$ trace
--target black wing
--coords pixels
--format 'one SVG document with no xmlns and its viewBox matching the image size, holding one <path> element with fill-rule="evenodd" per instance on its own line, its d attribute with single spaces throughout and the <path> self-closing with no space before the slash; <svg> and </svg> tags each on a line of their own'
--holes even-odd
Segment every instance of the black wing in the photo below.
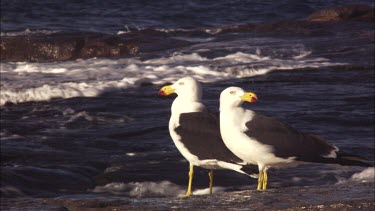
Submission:
<svg viewBox="0 0 375 211">
<path fill-rule="evenodd" d="M 201 160 L 206 159 L 216 159 L 222 161 L 233 163 L 238 163 L 243 161 L 232 153 L 226 146 L 221 138 L 219 120 L 219 115 L 215 115 L 206 111 L 203 112 L 199 112 L 185 113 L 180 114 L 179 122 L 179 126 L 174 129 L 176 133 L 181 136 L 181 141 L 190 152 L 195 155 Z"/>
<path fill-rule="evenodd" d="M 294 157 L 298 160 L 308 162 L 317 162 L 328 163 L 326 162 L 334 163 L 332 159 L 328 159 L 324 157 L 332 152 L 332 151 L 337 149 L 332 145 L 315 136 L 304 134 L 275 119 L 258 114 L 255 114 L 252 120 L 245 124 L 248 129 L 245 133 L 259 142 L 273 147 L 275 156 L 283 158 Z"/>
</svg>

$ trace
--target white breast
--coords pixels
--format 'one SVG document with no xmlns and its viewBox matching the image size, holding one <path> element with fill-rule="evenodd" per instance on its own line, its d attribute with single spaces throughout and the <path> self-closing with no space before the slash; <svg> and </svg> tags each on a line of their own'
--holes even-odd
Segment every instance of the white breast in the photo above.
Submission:
<svg viewBox="0 0 375 211">
<path fill-rule="evenodd" d="M 246 110 L 242 108 L 235 108 L 237 109 L 232 109 L 221 111 L 220 116 L 220 129 L 223 140 L 227 147 L 236 155 L 240 158 L 249 163 L 271 167 L 283 163 L 290 163 L 291 161 L 287 159 L 278 158 L 273 155 L 272 151 L 272 147 L 261 143 L 249 137 L 244 133 L 247 128 L 245 124 L 252 119 L 254 114 L 252 111 Z"/>
</svg>

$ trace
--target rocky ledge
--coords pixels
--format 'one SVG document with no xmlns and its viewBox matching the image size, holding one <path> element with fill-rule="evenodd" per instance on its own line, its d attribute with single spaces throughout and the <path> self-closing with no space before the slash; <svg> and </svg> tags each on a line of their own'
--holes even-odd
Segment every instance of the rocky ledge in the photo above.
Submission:
<svg viewBox="0 0 375 211">
<path fill-rule="evenodd" d="M 312 187 L 296 187 L 277 189 L 270 189 L 266 191 L 247 190 L 234 192 L 218 193 L 211 195 L 203 195 L 187 197 L 159 198 L 132 198 L 110 195 L 70 195 L 54 198 L 24 198 L 2 199 L 2 210 L 33 210 L 37 209 L 44 210 L 89 210 L 93 211 L 112 210 L 229 210 L 332 210 L 374 210 L 375 206 L 374 197 L 374 183 L 345 183 L 337 185 Z"/>
<path fill-rule="evenodd" d="M 306 21 L 319 22 L 341 21 L 374 21 L 374 8 L 364 5 L 346 5 L 348 6 L 343 6 L 333 7 L 325 9 L 315 12 L 308 17 Z"/>
<path fill-rule="evenodd" d="M 154 45 L 163 47 L 163 49 L 159 48 L 158 50 L 165 50 L 165 48 L 183 47 L 190 43 L 184 41 L 168 38 L 161 40 L 149 39 L 147 32 L 143 37 L 135 38 L 131 36 L 123 35 L 109 35 L 94 33 L 57 33 L 55 34 L 47 35 L 41 34 L 11 37 L 3 37 L 0 41 L 0 49 L 1 61 L 20 62 L 24 61 L 33 62 L 64 61 L 79 59 L 98 58 L 132 57 L 139 55 L 142 52 L 149 52 L 155 50 L 151 47 Z M 160 41 L 164 45 L 158 45 Z"/>
</svg>

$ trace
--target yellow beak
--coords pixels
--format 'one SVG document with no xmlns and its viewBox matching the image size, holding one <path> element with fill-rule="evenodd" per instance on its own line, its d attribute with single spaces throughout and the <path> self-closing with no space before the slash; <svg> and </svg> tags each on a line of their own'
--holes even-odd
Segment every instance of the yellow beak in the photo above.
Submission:
<svg viewBox="0 0 375 211">
<path fill-rule="evenodd" d="M 160 89 L 158 94 L 161 96 L 165 96 L 175 93 L 175 88 L 174 90 L 171 86 L 173 85 L 168 85 L 166 86 L 165 86 Z"/>
<path fill-rule="evenodd" d="M 258 97 L 256 96 L 257 95 L 251 92 L 244 92 L 246 93 L 242 96 L 241 97 L 242 100 L 246 101 L 251 103 L 256 102 L 258 101 Z"/>
</svg>

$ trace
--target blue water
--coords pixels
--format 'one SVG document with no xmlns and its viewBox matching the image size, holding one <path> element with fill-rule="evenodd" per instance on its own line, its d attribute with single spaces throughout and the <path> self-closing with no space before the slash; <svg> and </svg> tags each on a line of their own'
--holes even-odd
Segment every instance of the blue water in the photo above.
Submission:
<svg viewBox="0 0 375 211">
<path fill-rule="evenodd" d="M 47 30 L 68 32 L 75 31 L 113 33 L 120 31 L 133 30 L 149 28 L 174 29 L 189 29 L 203 27 L 210 27 L 226 25 L 235 25 L 248 23 L 271 22 L 281 20 L 299 20 L 305 18 L 314 11 L 336 5 L 357 4 L 363 4 L 373 6 L 374 2 L 370 0 L 354 0 L 334 1 L 314 0 L 310 1 L 286 0 L 279 1 L 265 0 L 250 0 L 236 1 L 214 0 L 202 1 L 196 0 L 180 1 L 158 0 L 160 1 L 129 0 L 123 1 L 117 0 L 99 1 L 63 1 L 59 0 L 43 1 L 3 0 L 1 3 L 1 32 L 32 30 Z"/>
</svg>

